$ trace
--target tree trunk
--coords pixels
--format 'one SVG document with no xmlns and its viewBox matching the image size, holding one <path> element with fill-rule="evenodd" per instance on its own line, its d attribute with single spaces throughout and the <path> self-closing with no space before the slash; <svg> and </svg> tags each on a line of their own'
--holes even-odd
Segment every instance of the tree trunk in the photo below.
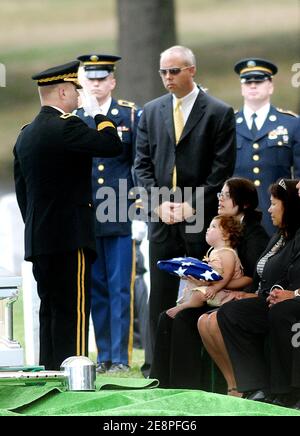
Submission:
<svg viewBox="0 0 300 436">
<path fill-rule="evenodd" d="M 171 46 L 176 44 L 175 10 L 174 0 L 117 0 L 119 27 L 119 37 L 118 39 L 119 53 L 122 57 L 117 69 L 117 77 L 118 81 L 117 94 L 120 98 L 135 101 L 138 105 L 142 105 L 146 102 L 162 94 L 164 91 L 161 80 L 158 73 L 159 65 L 159 57 L 161 52 Z"/>
</svg>

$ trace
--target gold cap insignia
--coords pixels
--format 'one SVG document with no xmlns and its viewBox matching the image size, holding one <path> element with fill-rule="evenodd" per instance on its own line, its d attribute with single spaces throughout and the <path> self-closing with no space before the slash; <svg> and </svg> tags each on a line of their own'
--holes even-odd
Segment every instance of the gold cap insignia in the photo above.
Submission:
<svg viewBox="0 0 300 436">
<path fill-rule="evenodd" d="M 92 55 L 91 57 L 90 55 L 90 60 L 93 62 L 97 62 L 99 59 L 100 58 L 96 55 Z"/>
</svg>

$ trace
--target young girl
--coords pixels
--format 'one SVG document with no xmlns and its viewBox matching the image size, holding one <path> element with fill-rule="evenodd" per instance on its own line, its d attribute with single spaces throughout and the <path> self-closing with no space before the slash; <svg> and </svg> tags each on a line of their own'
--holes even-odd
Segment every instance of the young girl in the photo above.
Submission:
<svg viewBox="0 0 300 436">
<path fill-rule="evenodd" d="M 203 259 L 222 276 L 222 280 L 214 282 L 208 282 L 188 277 L 188 286 L 185 288 L 182 299 L 178 300 L 178 305 L 167 310 L 168 317 L 174 318 L 178 312 L 184 309 L 203 306 L 205 303 L 214 306 L 218 306 L 234 298 L 234 294 L 230 291 L 225 289 L 226 285 L 233 279 L 240 278 L 243 274 L 242 266 L 237 254 L 234 249 L 237 245 L 242 232 L 242 225 L 236 218 L 229 216 L 222 216 L 218 215 L 212 220 L 206 234 L 206 241 L 211 247 L 208 251 L 207 257 Z"/>
</svg>

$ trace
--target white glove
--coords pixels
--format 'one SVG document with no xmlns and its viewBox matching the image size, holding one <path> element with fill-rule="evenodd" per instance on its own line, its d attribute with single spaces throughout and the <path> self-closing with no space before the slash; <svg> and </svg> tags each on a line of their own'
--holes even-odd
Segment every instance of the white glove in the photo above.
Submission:
<svg viewBox="0 0 300 436">
<path fill-rule="evenodd" d="M 133 220 L 132 223 L 132 239 L 134 239 L 140 242 L 143 240 L 147 233 L 147 226 L 145 222 L 137 220 Z"/>
<path fill-rule="evenodd" d="M 85 75 L 84 67 L 79 67 L 78 74 L 78 81 L 82 87 L 83 88 L 78 90 L 79 92 L 81 103 L 85 112 L 89 115 L 89 116 L 94 117 L 102 112 L 96 97 L 92 94 L 90 92 L 87 87 L 86 83 L 87 79 Z"/>
<path fill-rule="evenodd" d="M 84 110 L 86 114 L 94 118 L 97 114 L 101 114 L 102 112 L 96 97 L 88 91 L 87 90 L 83 88 L 78 90 L 79 92 L 81 103 Z"/>
</svg>

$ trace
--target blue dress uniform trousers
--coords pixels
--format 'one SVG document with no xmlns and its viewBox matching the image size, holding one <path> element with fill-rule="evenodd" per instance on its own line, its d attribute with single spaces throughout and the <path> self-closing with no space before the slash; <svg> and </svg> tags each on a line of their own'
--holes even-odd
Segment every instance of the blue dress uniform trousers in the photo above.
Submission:
<svg viewBox="0 0 300 436">
<path fill-rule="evenodd" d="M 234 176 L 239 177 L 244 177 L 253 181 L 257 188 L 259 199 L 259 207 L 263 213 L 262 224 L 271 236 L 275 231 L 267 209 L 270 207 L 270 195 L 268 191 L 269 186 L 280 178 L 300 178 L 300 118 L 288 112 L 281 111 L 272 105 L 266 120 L 261 129 L 257 131 L 256 136 L 253 138 L 252 134 L 248 127 L 244 117 L 243 111 L 237 112 L 236 117 L 237 147 L 237 156 Z"/>
<path fill-rule="evenodd" d="M 97 249 L 98 257 L 92 268 L 92 278 L 91 309 L 98 352 L 98 362 L 106 362 L 127 364 L 130 362 L 133 336 L 132 331 L 133 325 L 132 321 L 133 313 L 133 281 L 134 277 L 128 274 L 128 271 L 132 271 L 133 259 L 133 242 L 130 235 L 125 236 L 97 238 Z"/>
<path fill-rule="evenodd" d="M 135 151 L 135 145 L 136 128 L 141 111 L 132 103 L 122 100 L 112 99 L 107 115 L 115 124 L 123 145 L 123 153 L 116 158 L 93 158 L 92 179 L 93 200 L 96 211 L 96 217 L 97 258 L 92 270 L 92 286 L 91 309 L 98 352 L 97 362 L 105 362 L 130 364 L 133 336 L 133 276 L 132 271 L 134 266 L 131 233 L 131 220 L 120 219 L 119 204 L 123 212 L 127 212 L 133 201 L 128 199 L 128 194 L 134 185 L 132 174 L 132 168 Z M 106 212 L 106 207 L 116 211 L 115 219 L 102 222 L 97 213 L 102 207 Z M 85 114 L 82 108 L 75 113 L 91 127 L 95 127 L 94 119 Z M 108 188 L 113 191 L 114 197 L 111 201 L 101 194 Z"/>
</svg>

